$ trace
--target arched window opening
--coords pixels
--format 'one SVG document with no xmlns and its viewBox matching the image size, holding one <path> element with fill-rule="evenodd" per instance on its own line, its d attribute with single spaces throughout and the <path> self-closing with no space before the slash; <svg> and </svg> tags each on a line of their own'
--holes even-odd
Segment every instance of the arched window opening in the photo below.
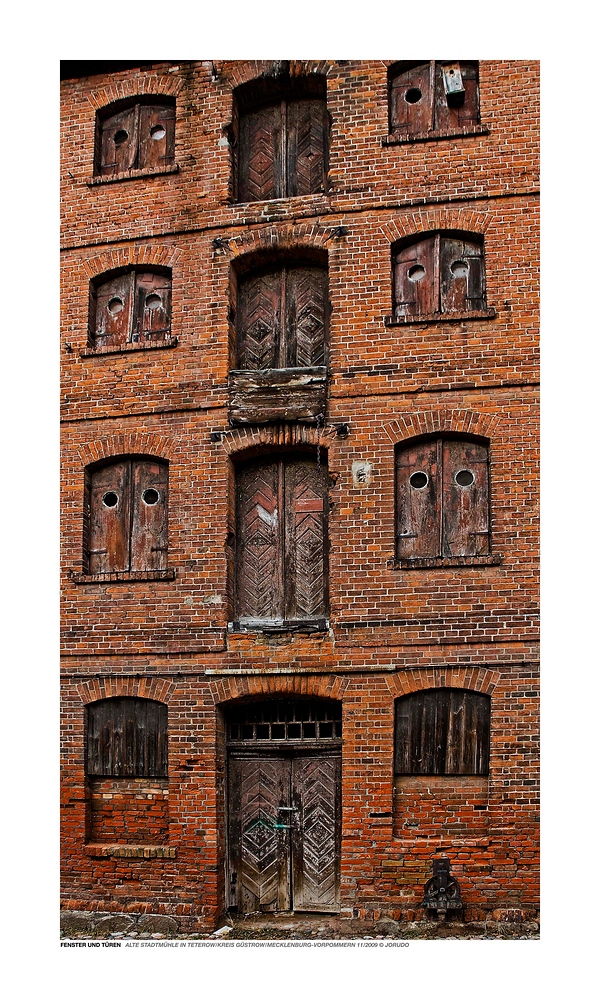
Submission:
<svg viewBox="0 0 600 1000">
<path fill-rule="evenodd" d="M 421 136 L 436 132 L 450 132 L 477 126 L 480 120 L 479 107 L 478 63 L 473 61 L 447 62 L 426 61 L 422 62 L 399 62 L 388 70 L 390 122 L 390 134 L 395 137 Z"/>
<path fill-rule="evenodd" d="M 393 322 L 408 322 L 412 319 L 435 319 L 447 316 L 456 318 L 461 315 L 479 317 L 495 314 L 493 310 L 487 310 L 486 298 L 483 238 L 474 234 L 437 233 L 399 242 L 392 247 L 393 269 Z"/>
<path fill-rule="evenodd" d="M 128 344 L 147 345 L 168 340 L 171 329 L 171 273 L 169 269 L 161 268 L 142 270 L 138 268 L 130 268 L 95 278 L 90 287 L 89 346 L 96 349 L 111 348 L 118 350 Z"/>
<path fill-rule="evenodd" d="M 396 700 L 395 719 L 395 775 L 488 775 L 490 744 L 490 698 L 486 695 L 467 690 L 444 688 L 419 691 Z"/>
<path fill-rule="evenodd" d="M 119 174 L 136 169 L 157 170 L 173 163 L 175 139 L 175 99 L 168 97 L 143 96 L 131 100 L 115 102 L 97 113 L 95 173 L 99 175 Z"/>
</svg>

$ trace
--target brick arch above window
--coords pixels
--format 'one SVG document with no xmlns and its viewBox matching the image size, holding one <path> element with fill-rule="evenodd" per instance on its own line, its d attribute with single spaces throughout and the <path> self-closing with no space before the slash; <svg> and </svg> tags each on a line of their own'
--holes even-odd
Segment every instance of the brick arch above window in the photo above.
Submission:
<svg viewBox="0 0 600 1000">
<path fill-rule="evenodd" d="M 93 702 L 113 697 L 139 697 L 161 702 L 168 704 L 176 692 L 177 686 L 174 682 L 165 679 L 144 677 L 124 677 L 114 676 L 105 678 L 93 678 L 77 683 L 75 688 L 83 704 L 87 705 Z"/>
<path fill-rule="evenodd" d="M 87 95 L 90 103 L 96 111 L 101 111 L 111 105 L 123 99 L 140 97 L 150 95 L 154 97 L 176 97 L 184 85 L 185 79 L 175 76 L 153 73 L 136 73 L 135 77 L 104 86 L 100 89 Z"/>
<path fill-rule="evenodd" d="M 467 666 L 463 667 L 434 667 L 419 669 L 412 669 L 384 678 L 393 699 L 419 691 L 442 688 L 451 688 L 466 689 L 483 694 L 492 695 L 501 679 L 501 671 L 485 666 Z"/>
<path fill-rule="evenodd" d="M 175 446 L 175 442 L 170 438 L 150 432 L 137 432 L 126 434 L 117 435 L 83 445 L 79 448 L 79 453 L 83 466 L 86 467 L 103 460 L 135 455 L 168 461 L 172 458 Z"/>
<path fill-rule="evenodd" d="M 220 432 L 220 443 L 228 455 L 240 455 L 244 452 L 255 453 L 277 448 L 285 448 L 296 449 L 308 446 L 315 448 L 327 449 L 336 438 L 337 431 L 335 427 L 320 428 L 301 423 L 287 424 L 282 423 L 260 427 L 247 427 Z"/>
<path fill-rule="evenodd" d="M 438 231 L 458 231 L 484 235 L 494 220 L 493 212 L 485 213 L 462 208 L 447 209 L 441 208 L 437 209 L 415 211 L 393 219 L 381 226 L 381 231 L 385 238 L 391 243 L 414 236 L 421 235 L 425 236 Z"/>
<path fill-rule="evenodd" d="M 113 248 L 83 260 L 82 264 L 89 279 L 95 279 L 106 272 L 133 266 L 138 268 L 149 267 L 164 267 L 173 268 L 181 252 L 180 248 L 170 245 L 169 246 L 152 244 L 142 245 L 138 244 L 117 248 Z"/>
<path fill-rule="evenodd" d="M 244 698 L 268 698 L 274 696 L 296 697 L 303 696 L 341 700 L 350 682 L 350 678 L 333 675 L 316 677 L 308 675 L 280 677 L 274 675 L 267 677 L 240 677 L 224 678 L 210 682 L 209 693 L 215 705 L 222 707 Z"/>
<path fill-rule="evenodd" d="M 491 442 L 501 419 L 497 414 L 487 414 L 465 409 L 440 409 L 428 411 L 413 412 L 400 416 L 383 426 L 383 430 L 394 444 L 400 443 L 414 437 L 444 433 L 466 435 L 485 438 Z"/>
<path fill-rule="evenodd" d="M 288 61 L 260 60 L 251 60 L 231 65 L 228 68 L 228 81 L 232 88 L 236 88 L 242 85 L 261 78 L 277 80 L 283 73 L 292 77 L 316 74 L 325 75 L 333 68 L 327 60 L 292 60 Z"/>
<path fill-rule="evenodd" d="M 281 251 L 296 252 L 309 252 L 313 248 L 333 249 L 335 245 L 334 238 L 341 223 L 336 223 L 329 226 L 309 224 L 291 224 L 276 226 L 266 226 L 262 228 L 245 232 L 227 241 L 227 247 L 230 252 L 230 260 L 238 259 L 236 267 L 250 267 L 265 255 L 275 256 Z M 239 259 L 247 255 L 247 265 Z"/>
</svg>

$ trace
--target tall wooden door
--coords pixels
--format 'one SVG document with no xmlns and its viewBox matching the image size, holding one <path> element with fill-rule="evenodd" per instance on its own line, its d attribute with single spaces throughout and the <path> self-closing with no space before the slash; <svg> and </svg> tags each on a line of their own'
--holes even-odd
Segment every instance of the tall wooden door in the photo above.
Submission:
<svg viewBox="0 0 600 1000">
<path fill-rule="evenodd" d="M 300 911 L 335 912 L 339 909 L 340 829 L 340 755 L 280 755 L 269 756 L 230 756 L 229 768 L 229 905 L 241 912 L 293 910 Z"/>
</svg>

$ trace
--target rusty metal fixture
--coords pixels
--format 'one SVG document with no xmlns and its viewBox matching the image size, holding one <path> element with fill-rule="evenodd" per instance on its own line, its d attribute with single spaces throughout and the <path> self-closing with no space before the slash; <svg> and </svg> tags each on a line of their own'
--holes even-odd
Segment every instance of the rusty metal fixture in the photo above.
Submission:
<svg viewBox="0 0 600 1000">
<path fill-rule="evenodd" d="M 424 896 L 421 906 L 427 909 L 436 909 L 438 919 L 444 920 L 448 910 L 459 910 L 463 908 L 463 904 L 458 883 L 450 874 L 450 862 L 448 858 L 434 858 L 433 863 L 433 875 L 425 885 Z"/>
</svg>

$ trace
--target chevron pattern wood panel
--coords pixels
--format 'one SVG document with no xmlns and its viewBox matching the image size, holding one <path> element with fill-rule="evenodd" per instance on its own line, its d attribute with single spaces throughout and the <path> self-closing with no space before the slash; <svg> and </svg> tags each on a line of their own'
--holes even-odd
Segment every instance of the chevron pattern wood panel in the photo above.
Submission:
<svg viewBox="0 0 600 1000">
<path fill-rule="evenodd" d="M 285 192 L 282 188 L 283 174 L 281 159 L 281 104 L 279 103 L 262 108 L 243 117 L 240 126 L 240 172 L 238 198 L 240 202 L 272 199 L 285 196 Z"/>
<path fill-rule="evenodd" d="M 339 757 L 299 757 L 292 762 L 292 801 L 299 806 L 300 822 L 292 833 L 293 902 L 295 910 L 336 911 L 339 907 L 339 889 L 340 875 L 339 852 L 340 824 L 340 803 L 339 798 L 341 761 Z"/>
<path fill-rule="evenodd" d="M 241 470 L 238 479 L 238 548 L 237 611 L 240 617 L 272 619 L 283 617 L 283 567 L 280 528 L 279 492 L 280 474 L 279 463 L 271 462 L 252 465 Z"/>
<path fill-rule="evenodd" d="M 286 576 L 293 588 L 288 595 L 288 615 L 300 618 L 320 617 L 326 615 L 325 588 L 326 502 L 326 470 L 311 461 L 301 461 L 288 468 L 287 501 L 286 506 L 289 511 L 288 552 L 288 571 Z"/>
<path fill-rule="evenodd" d="M 325 186 L 327 129 L 326 124 L 326 111 L 324 102 L 319 100 L 301 100 L 289 102 L 287 110 L 287 156 L 288 196 L 306 195 L 324 190 Z"/>
<path fill-rule="evenodd" d="M 281 294 L 282 290 L 281 269 L 248 277 L 241 285 L 239 299 L 239 313 L 237 325 L 238 355 L 237 365 L 244 370 L 257 370 L 280 367 L 278 353 L 278 349 L 281 336 L 281 321 L 282 309 Z"/>
<path fill-rule="evenodd" d="M 287 340 L 290 346 L 288 365 L 298 367 L 322 366 L 326 364 L 326 328 L 328 289 L 327 272 L 325 268 L 303 267 L 289 270 L 287 280 Z"/>
</svg>

